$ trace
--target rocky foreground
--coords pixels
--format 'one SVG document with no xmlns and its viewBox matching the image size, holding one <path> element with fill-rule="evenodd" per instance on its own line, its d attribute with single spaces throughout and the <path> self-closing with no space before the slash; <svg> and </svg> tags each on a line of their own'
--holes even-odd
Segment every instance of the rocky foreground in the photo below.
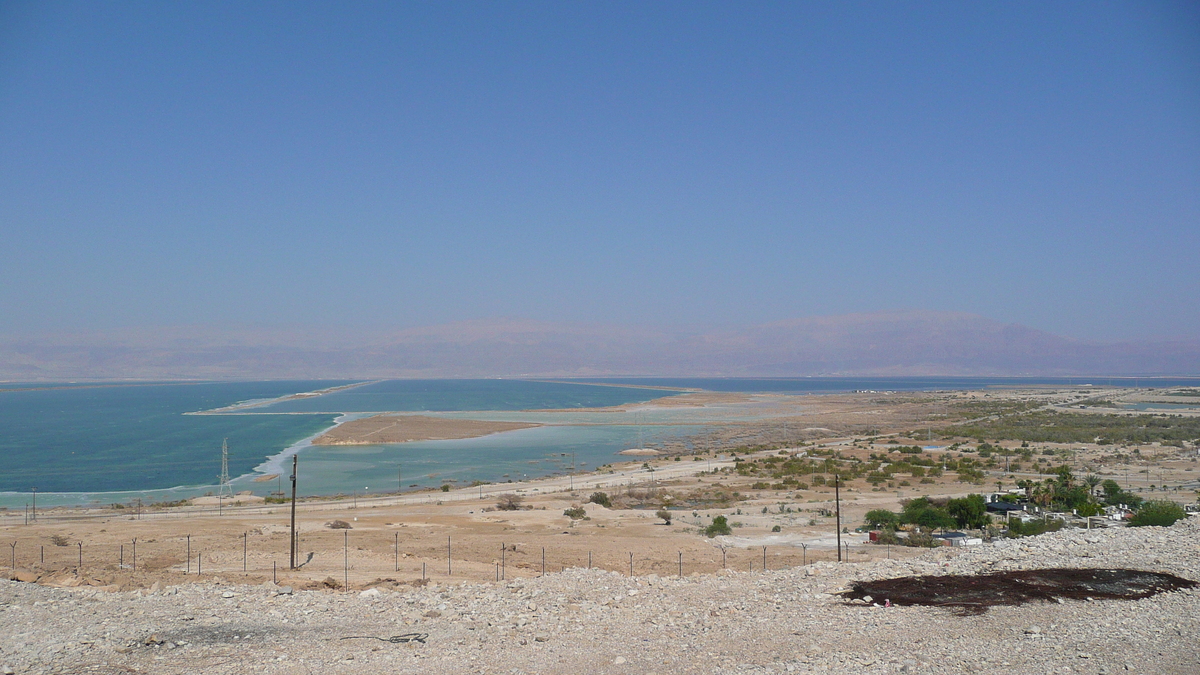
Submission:
<svg viewBox="0 0 1200 675">
<path fill-rule="evenodd" d="M 89 588 L 53 588 L 0 580 L 0 660 L 6 673 L 688 673 L 1200 673 L 1200 590 L 1190 589 L 1136 601 L 1074 601 L 994 608 L 978 616 L 961 616 L 943 608 L 848 605 L 835 595 L 852 581 L 915 574 L 956 574 L 1050 567 L 1124 567 L 1165 572 L 1200 581 L 1200 519 L 1193 518 L 1171 527 L 1062 532 L 968 549 L 939 549 L 915 560 L 849 564 L 823 563 L 754 575 L 743 572 L 682 578 L 627 577 L 611 572 L 581 569 L 507 583 L 369 589 L 350 593 L 208 583 L 112 593 Z"/>
</svg>

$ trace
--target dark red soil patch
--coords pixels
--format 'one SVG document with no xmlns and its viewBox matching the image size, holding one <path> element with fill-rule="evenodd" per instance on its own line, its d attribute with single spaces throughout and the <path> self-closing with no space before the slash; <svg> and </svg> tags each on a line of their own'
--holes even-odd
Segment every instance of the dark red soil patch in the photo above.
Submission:
<svg viewBox="0 0 1200 675">
<path fill-rule="evenodd" d="M 840 594 L 847 600 L 867 600 L 871 603 L 905 606 L 929 606 L 954 608 L 964 615 L 982 613 L 989 607 L 1065 599 L 1143 599 L 1160 593 L 1198 586 L 1197 582 L 1168 574 L 1128 569 L 1087 569 L 1053 568 L 1048 569 L 1000 572 L 970 576 L 962 575 L 904 577 L 855 583 L 850 590 Z"/>
</svg>

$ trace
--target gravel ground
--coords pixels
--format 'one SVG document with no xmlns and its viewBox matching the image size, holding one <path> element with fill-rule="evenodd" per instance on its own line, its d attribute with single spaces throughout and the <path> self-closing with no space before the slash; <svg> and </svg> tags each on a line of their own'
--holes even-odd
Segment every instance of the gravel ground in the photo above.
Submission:
<svg viewBox="0 0 1200 675">
<path fill-rule="evenodd" d="M 1072 601 L 994 608 L 978 616 L 960 616 L 942 608 L 849 606 L 833 595 L 854 580 L 920 574 L 956 574 L 1049 567 L 1130 567 L 1200 579 L 1200 519 L 1193 518 L 1169 528 L 1075 530 L 965 549 L 940 549 L 913 560 L 847 564 L 827 563 L 752 575 L 744 572 L 676 578 L 626 577 L 613 572 L 579 569 L 521 581 L 339 592 L 206 583 L 116 593 L 87 588 L 54 588 L 0 580 L 0 660 L 6 673 L 246 673 L 252 668 L 258 673 L 753 673 L 1200 673 L 1200 591 L 1193 589 L 1136 601 Z M 427 634 L 426 642 L 394 643 L 346 636 L 387 637 L 411 633 Z"/>
</svg>

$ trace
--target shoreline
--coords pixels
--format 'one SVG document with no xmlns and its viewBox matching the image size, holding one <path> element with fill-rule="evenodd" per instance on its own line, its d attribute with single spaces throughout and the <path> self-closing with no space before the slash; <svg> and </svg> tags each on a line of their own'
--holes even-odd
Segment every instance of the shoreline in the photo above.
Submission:
<svg viewBox="0 0 1200 675">
<path fill-rule="evenodd" d="M 721 452 L 736 445 L 778 443 L 866 433 L 867 427 L 911 427 L 937 406 L 973 399 L 972 390 L 962 390 L 952 400 L 933 397 L 926 402 L 904 400 L 897 403 L 914 404 L 909 414 L 874 394 L 800 394 L 721 392 L 686 392 L 634 404 L 623 404 L 600 409 L 555 409 L 544 411 L 565 414 L 594 412 L 633 413 L 643 410 L 696 409 L 694 421 L 651 421 L 639 418 L 614 422 L 572 421 L 562 424 L 541 419 L 535 422 L 477 420 L 468 416 L 495 414 L 526 413 L 532 411 L 453 411 L 423 415 L 417 412 L 361 413 L 337 413 L 331 424 L 262 459 L 256 466 L 230 480 L 235 492 L 249 489 L 262 490 L 265 476 L 287 476 L 291 472 L 286 459 L 314 446 L 327 448 L 401 444 L 408 441 L 471 440 L 518 430 L 597 427 L 691 427 L 696 430 L 680 432 L 674 439 L 685 438 L 688 448 Z M 316 440 L 347 424 L 372 417 L 424 418 L 448 425 L 495 424 L 517 425 L 499 429 L 475 429 L 484 433 L 459 434 L 449 438 L 437 435 L 399 439 L 370 439 L 355 443 L 319 444 Z M 210 483 L 103 492 L 42 492 L 35 495 L 39 507 L 91 509 L 112 504 L 170 502 L 194 498 L 217 490 L 218 485 Z M 19 514 L 36 499 L 31 492 L 0 492 L 0 503 L 5 505 L 9 514 Z M 630 437 L 624 446 L 601 458 L 599 452 L 590 460 L 594 466 L 623 464 L 622 452 L 640 447 Z M 355 489 L 347 483 L 325 481 L 309 497 L 318 498 L 350 493 Z M 551 477 L 564 475 L 562 466 L 535 466 L 532 460 L 528 470 L 519 468 L 512 474 Z M 1049 409 L 1060 408 L 1073 413 L 1084 412 L 1070 405 L 1081 392 L 1065 392 L 1063 401 L 1040 401 Z M 436 488 L 435 469 L 413 471 L 414 480 L 422 483 L 422 489 Z M 463 483 L 484 479 L 500 484 L 494 476 L 480 470 L 453 476 Z M 747 410 L 764 412 L 763 416 L 752 419 L 722 418 L 745 403 Z M 1088 396 L 1121 390 L 1088 387 Z M 246 411 L 225 414 L 265 414 Z M 678 447 L 664 454 L 679 454 Z M 1112 415 L 1114 411 L 1095 410 Z M 667 449 L 676 444 L 668 440 Z"/>
</svg>

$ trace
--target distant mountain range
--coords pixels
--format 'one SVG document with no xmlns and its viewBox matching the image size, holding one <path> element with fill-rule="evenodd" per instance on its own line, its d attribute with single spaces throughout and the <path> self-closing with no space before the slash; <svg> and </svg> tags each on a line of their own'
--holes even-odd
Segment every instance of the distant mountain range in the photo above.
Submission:
<svg viewBox="0 0 1200 675">
<path fill-rule="evenodd" d="M 571 377 L 631 375 L 693 376 L 1038 375 L 1200 375 L 1200 339 L 1103 343 L 1072 339 L 971 314 L 922 310 L 801 318 L 736 329 L 710 330 L 673 330 L 627 326 L 562 324 L 513 319 L 490 319 L 402 330 L 236 329 L 181 327 L 136 331 L 13 337 L 0 337 L 0 379 L 11 381 L 130 378 L 134 379 L 495 377 L 500 376 Z"/>
</svg>

